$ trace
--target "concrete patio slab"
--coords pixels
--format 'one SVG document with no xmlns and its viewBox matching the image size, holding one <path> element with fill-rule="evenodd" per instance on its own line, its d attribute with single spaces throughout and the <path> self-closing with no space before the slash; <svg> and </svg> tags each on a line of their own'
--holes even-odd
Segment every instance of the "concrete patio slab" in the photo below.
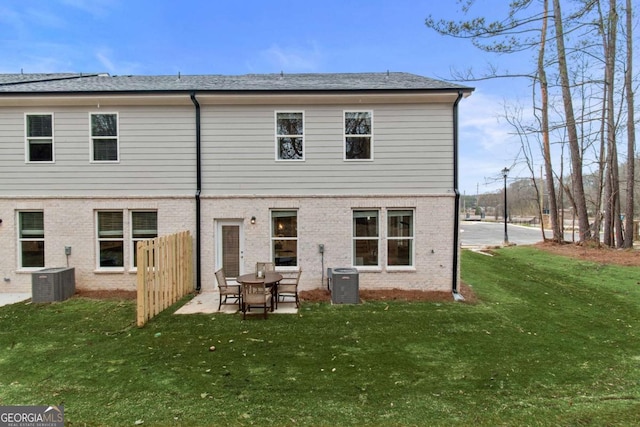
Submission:
<svg viewBox="0 0 640 427">
<path fill-rule="evenodd" d="M 175 314 L 206 314 L 217 313 L 234 314 L 239 312 L 237 305 L 228 304 L 224 304 L 221 306 L 220 311 L 218 311 L 219 299 L 219 293 L 216 291 L 205 291 L 197 295 L 174 313 Z M 276 310 L 269 314 L 294 314 L 298 313 L 298 309 L 296 307 L 294 302 L 279 302 Z"/>
<path fill-rule="evenodd" d="M 31 298 L 31 293 L 0 293 L 0 306 L 8 305 L 20 302 L 25 301 Z"/>
</svg>

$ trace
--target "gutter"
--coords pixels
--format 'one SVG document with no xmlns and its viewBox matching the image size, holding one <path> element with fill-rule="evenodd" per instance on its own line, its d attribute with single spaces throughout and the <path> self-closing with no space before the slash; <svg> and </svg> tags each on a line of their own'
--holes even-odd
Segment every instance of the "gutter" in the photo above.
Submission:
<svg viewBox="0 0 640 427">
<path fill-rule="evenodd" d="M 452 293 L 455 301 L 463 301 L 464 297 L 458 292 L 458 275 L 459 253 L 459 235 L 460 217 L 459 213 L 460 201 L 460 194 L 458 186 L 458 154 L 459 136 L 458 127 L 459 123 L 458 105 L 463 96 L 463 91 L 459 89 L 457 98 L 453 105 L 453 151 L 454 180 L 453 184 L 455 196 L 454 207 L 454 223 L 453 238 L 454 244 L 453 253 L 452 286 Z"/>
<path fill-rule="evenodd" d="M 192 92 L 190 95 L 191 100 L 195 108 L 196 143 L 196 167 L 197 183 L 195 196 L 196 208 L 196 285 L 195 289 L 198 294 L 201 290 L 201 200 L 200 198 L 202 186 L 201 147 L 201 118 L 200 105 L 196 98 L 196 93 Z"/>
</svg>

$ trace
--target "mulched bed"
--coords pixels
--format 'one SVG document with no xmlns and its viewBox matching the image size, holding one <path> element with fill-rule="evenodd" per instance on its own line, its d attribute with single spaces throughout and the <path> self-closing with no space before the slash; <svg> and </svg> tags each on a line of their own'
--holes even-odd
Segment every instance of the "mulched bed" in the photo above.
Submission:
<svg viewBox="0 0 640 427">
<path fill-rule="evenodd" d="M 361 289 L 359 293 L 361 301 L 425 301 L 440 302 L 453 301 L 452 292 L 443 292 L 395 289 L 383 289 L 377 290 Z M 85 298 L 98 299 L 136 300 L 136 291 L 116 289 L 114 290 L 77 290 L 76 296 Z M 328 290 L 319 288 L 317 289 L 301 291 L 300 298 L 302 301 L 313 302 L 328 302 L 332 299 Z M 472 289 L 462 282 L 459 290 L 467 303 L 475 303 L 477 299 Z"/>
<path fill-rule="evenodd" d="M 454 301 L 451 291 L 432 291 L 406 290 L 394 288 L 392 289 L 379 289 L 375 290 L 367 289 L 359 289 L 359 296 L 362 301 L 420 301 L 441 302 Z M 300 291 L 300 299 L 304 301 L 313 302 L 331 301 L 330 291 L 324 289 L 316 289 L 312 290 Z M 473 303 L 477 302 L 477 298 L 471 287 L 463 283 L 460 286 L 459 292 L 464 298 L 466 303 Z"/>
</svg>

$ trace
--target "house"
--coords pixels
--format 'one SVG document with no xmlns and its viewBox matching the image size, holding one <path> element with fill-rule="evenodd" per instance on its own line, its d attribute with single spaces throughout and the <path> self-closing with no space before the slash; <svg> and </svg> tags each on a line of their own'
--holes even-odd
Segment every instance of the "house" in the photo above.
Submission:
<svg viewBox="0 0 640 427">
<path fill-rule="evenodd" d="M 459 101 L 474 89 L 407 73 L 388 73 L 165 76 L 113 76 L 106 74 L 36 74 L 0 75 L 0 270 L 0 292 L 30 291 L 32 272 L 45 267 L 74 267 L 78 289 L 136 289 L 136 241 L 185 230 L 193 232 L 196 258 L 195 289 L 215 289 L 214 271 L 223 266 L 230 277 L 254 270 L 256 261 L 273 260 L 280 270 L 302 269 L 301 289 L 325 288 L 327 267 L 357 267 L 361 288 L 399 288 L 457 292 L 459 257 L 457 163 Z"/>
</svg>

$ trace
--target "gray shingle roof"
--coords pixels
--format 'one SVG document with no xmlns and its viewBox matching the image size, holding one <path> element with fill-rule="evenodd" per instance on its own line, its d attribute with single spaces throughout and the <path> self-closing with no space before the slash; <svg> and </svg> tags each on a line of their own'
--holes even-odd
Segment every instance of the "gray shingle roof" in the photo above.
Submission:
<svg viewBox="0 0 640 427">
<path fill-rule="evenodd" d="M 286 91 L 378 91 L 382 90 L 399 91 L 459 91 L 471 92 L 473 88 L 407 73 L 392 72 L 390 73 L 341 73 L 215 75 L 131 76 L 113 76 L 103 73 L 86 74 L 70 73 L 42 74 L 0 74 L 0 93 L 35 93 L 142 92 L 229 91 L 233 92 Z"/>
</svg>

